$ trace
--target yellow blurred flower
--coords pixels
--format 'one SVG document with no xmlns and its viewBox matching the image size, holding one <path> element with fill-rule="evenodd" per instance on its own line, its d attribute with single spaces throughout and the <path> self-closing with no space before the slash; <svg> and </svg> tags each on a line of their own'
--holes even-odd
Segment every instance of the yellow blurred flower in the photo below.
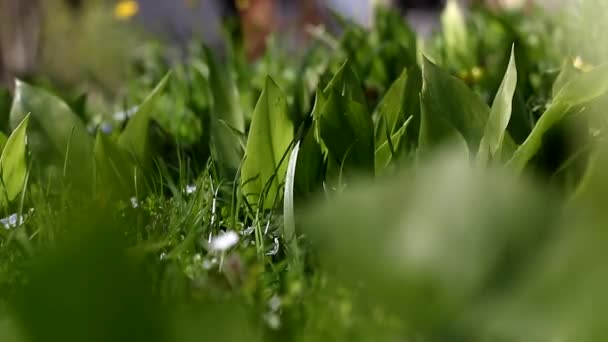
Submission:
<svg viewBox="0 0 608 342">
<path fill-rule="evenodd" d="M 137 1 L 131 0 L 122 0 L 117 3 L 114 9 L 114 16 L 121 20 L 125 20 L 130 18 L 137 14 L 139 10 L 139 6 Z"/>
<path fill-rule="evenodd" d="M 470 74 L 472 78 L 475 82 L 479 81 L 483 78 L 484 74 L 484 70 L 481 68 L 477 66 L 476 66 L 471 69 Z"/>
</svg>

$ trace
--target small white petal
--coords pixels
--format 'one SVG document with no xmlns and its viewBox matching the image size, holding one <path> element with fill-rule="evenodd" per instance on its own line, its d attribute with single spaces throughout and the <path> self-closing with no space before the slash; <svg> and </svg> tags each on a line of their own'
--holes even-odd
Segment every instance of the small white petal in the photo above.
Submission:
<svg viewBox="0 0 608 342">
<path fill-rule="evenodd" d="M 213 238 L 210 244 L 211 249 L 215 251 L 225 251 L 236 245 L 239 241 L 239 237 L 237 233 L 233 231 L 228 231 L 224 233 Z"/>
<path fill-rule="evenodd" d="M 138 106 L 136 106 L 124 111 L 117 112 L 113 114 L 113 119 L 116 121 L 122 122 L 131 117 L 138 111 Z"/>
<path fill-rule="evenodd" d="M 3 225 L 5 229 L 10 229 L 22 224 L 24 219 L 17 214 L 15 213 L 7 217 L 0 219 L 0 224 L 2 224 Z"/>
<path fill-rule="evenodd" d="M 132 208 L 137 208 L 139 207 L 139 203 L 137 199 L 138 198 L 132 197 L 131 196 L 130 200 Z"/>
<path fill-rule="evenodd" d="M 197 185 L 187 185 L 185 189 L 185 193 L 189 195 L 195 192 L 196 192 L 197 187 L 195 186 Z"/>
</svg>

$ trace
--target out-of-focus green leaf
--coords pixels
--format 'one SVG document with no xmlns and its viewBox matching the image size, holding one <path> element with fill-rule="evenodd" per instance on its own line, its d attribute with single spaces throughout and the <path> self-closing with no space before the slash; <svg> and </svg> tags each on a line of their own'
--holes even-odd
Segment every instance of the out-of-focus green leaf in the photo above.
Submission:
<svg viewBox="0 0 608 342">
<path fill-rule="evenodd" d="M 378 32 L 380 42 L 395 41 L 400 43 L 412 56 L 415 60 L 415 54 L 417 46 L 417 41 L 416 32 L 409 26 L 407 21 L 405 21 L 400 13 L 389 8 L 384 8 L 380 6 L 376 9 L 375 18 L 375 25 L 374 29 Z"/>
<path fill-rule="evenodd" d="M 61 170 L 71 181 L 82 182 L 89 182 L 92 169 L 92 162 L 91 153 L 93 149 L 93 139 L 88 133 L 83 123 L 70 109 L 67 104 L 44 90 L 37 88 L 17 80 L 10 117 L 10 123 L 13 130 L 21 123 L 27 114 L 31 113 L 28 126 L 28 147 L 37 166 L 46 169 L 50 176 L 61 174 Z"/>
<path fill-rule="evenodd" d="M 320 89 L 319 84 L 321 76 L 326 70 L 328 57 L 325 51 L 317 45 L 313 45 L 306 54 L 301 64 L 297 70 L 297 76 L 294 87 L 294 104 L 295 116 L 293 119 L 296 126 L 300 124 L 308 116 L 311 111 L 311 99 L 314 95 L 316 90 Z"/>
<path fill-rule="evenodd" d="M 321 148 L 315 139 L 314 133 L 311 128 L 300 143 L 300 149 L 298 155 L 295 176 L 295 187 L 298 195 L 307 195 L 317 190 L 321 182 L 322 178 L 323 155 Z"/>
<path fill-rule="evenodd" d="M 521 340 L 531 336 L 549 336 L 566 341 L 601 341 L 607 338 L 603 313 L 608 303 L 608 297 L 603 290 L 608 284 L 608 276 L 604 268 L 608 260 L 608 253 L 605 247 L 608 242 L 606 231 L 608 217 L 605 207 L 605 199 L 608 194 L 608 183 L 605 176 L 608 169 L 608 147 L 605 141 L 596 145 L 590 157 L 591 163 L 585 178 L 575 195 L 564 207 L 563 212 L 559 214 L 555 220 L 558 224 L 551 228 L 551 233 L 541 247 L 533 252 L 520 278 L 511 279 L 512 286 L 508 287 L 469 320 L 468 330 L 475 331 L 486 337 L 494 337 L 498 340 Z M 488 320 L 480 330 L 479 319 Z"/>
<path fill-rule="evenodd" d="M 314 205 L 306 215 L 297 216 L 302 228 L 319 250 L 321 264 L 329 274 L 337 275 L 346 284 L 362 284 L 349 288 L 375 304 L 382 306 L 398 314 L 406 325 L 414 326 L 417 332 L 433 334 L 436 329 L 448 334 L 463 314 L 475 312 L 476 304 L 484 302 L 488 290 L 504 285 L 527 266 L 528 253 L 541 245 L 543 234 L 555 210 L 552 202 L 539 190 L 509 173 L 493 169 L 488 170 L 471 167 L 469 160 L 450 148 L 418 168 L 370 186 L 369 179 L 353 185 L 343 195 Z"/>
<path fill-rule="evenodd" d="M 151 117 L 155 107 L 170 78 L 171 74 L 167 73 L 159 83 L 138 108 L 136 112 L 127 124 L 119 138 L 118 143 L 122 148 L 130 152 L 137 162 L 142 165 L 146 165 L 150 158 L 150 138 L 149 129 Z"/>
<path fill-rule="evenodd" d="M 512 109 L 513 97 L 517 83 L 517 71 L 515 61 L 514 50 L 513 48 L 509 63 L 502 82 L 497 93 L 491 108 L 484 135 L 481 140 L 479 150 L 477 154 L 478 163 L 485 164 L 489 156 L 495 157 L 500 154 L 500 149 L 503 143 L 507 128 L 511 115 Z"/>
<path fill-rule="evenodd" d="M 356 102 L 366 108 L 367 104 L 364 93 L 361 87 L 361 81 L 350 66 L 348 60 L 343 63 L 343 64 L 327 85 L 323 92 L 328 98 L 331 93 L 336 93 L 343 97 L 347 98 L 352 101 Z"/>
<path fill-rule="evenodd" d="M 574 66 L 572 61 L 568 60 L 563 63 L 563 64 L 561 69 L 552 87 L 552 97 L 555 98 L 565 85 L 580 73 Z"/>
<path fill-rule="evenodd" d="M 152 342 L 168 342 L 169 326 L 167 322 L 168 316 L 155 296 L 148 278 L 139 267 L 134 267 L 133 260 L 125 250 L 124 233 L 118 231 L 117 227 L 127 227 L 128 221 L 116 219 L 114 212 L 104 210 L 98 207 L 87 206 L 86 209 L 72 210 L 71 214 L 63 216 L 65 224 L 60 227 L 71 234 L 58 241 L 54 248 L 48 248 L 32 261 L 27 273 L 28 282 L 18 288 L 18 292 L 11 300 L 17 320 L 27 341 L 58 341 L 73 342 L 131 341 L 141 339 Z"/>
<path fill-rule="evenodd" d="M 27 140 L 27 129 L 30 116 L 28 114 L 12 133 L 6 142 L 0 160 L 0 174 L 2 182 L 1 186 L 3 190 L 0 196 L 0 203 L 6 205 L 6 200 L 13 201 L 22 190 L 25 181 L 27 170 L 27 152 L 26 148 Z"/>
<path fill-rule="evenodd" d="M 313 121 L 313 128 L 314 136 L 315 140 L 319 143 L 320 148 L 324 151 L 326 151 L 326 147 L 320 136 L 319 120 L 326 102 L 327 102 L 327 97 L 320 89 L 316 89 L 315 100 L 311 114 Z"/>
<path fill-rule="evenodd" d="M 210 83 L 213 99 L 213 107 L 217 112 L 218 119 L 222 120 L 238 131 L 245 132 L 245 118 L 241 109 L 236 85 L 235 85 L 229 70 L 226 66 L 219 64 L 209 48 L 205 47 L 204 51 L 205 57 L 209 70 L 208 78 Z"/>
<path fill-rule="evenodd" d="M 271 209 L 275 203 L 280 185 L 284 182 L 287 165 L 287 159 L 286 155 L 293 139 L 293 125 L 290 119 L 284 93 L 269 76 L 266 81 L 265 88 L 260 97 L 254 111 L 246 149 L 246 153 L 241 172 L 242 191 L 251 203 L 256 204 L 260 196 L 265 195 L 265 200 L 262 204 L 264 208 Z"/>
<path fill-rule="evenodd" d="M 118 144 L 102 133 L 98 132 L 95 143 L 94 150 L 94 155 L 96 175 L 96 192 L 104 198 L 118 198 L 124 200 L 144 192 L 143 187 L 144 183 L 144 179 L 139 179 L 139 183 L 135 185 L 135 179 L 142 176 L 141 170 L 134 161 L 126 150 L 122 149 Z"/>
<path fill-rule="evenodd" d="M 412 120 L 412 116 L 410 116 L 400 128 L 396 132 L 392 134 L 389 143 L 388 139 L 384 141 L 381 145 L 376 148 L 375 153 L 375 170 L 376 174 L 380 173 L 383 169 L 387 167 L 393 158 L 393 155 L 398 152 L 400 146 L 404 135 L 407 131 L 407 128 Z"/>
<path fill-rule="evenodd" d="M 319 127 L 320 137 L 329 151 L 330 158 L 338 165 L 345 165 L 347 171 L 350 167 L 374 174 L 374 148 L 373 125 L 371 117 L 360 103 L 340 95 L 336 92 L 332 92 L 329 97 L 322 110 L 318 121 Z"/>
<path fill-rule="evenodd" d="M 209 123 L 210 145 L 212 157 L 219 169 L 220 175 L 225 179 L 233 179 L 241 162 L 243 155 L 243 148 L 239 134 L 245 133 L 245 120 L 240 104 L 236 86 L 233 81 L 229 70 L 218 63 L 210 50 L 205 47 L 204 53 L 208 68 L 205 75 L 208 80 L 209 85 L 210 97 L 212 101 Z"/>
<path fill-rule="evenodd" d="M 543 114 L 528 137 L 524 142 L 515 152 L 508 164 L 516 170 L 520 170 L 524 169 L 528 162 L 538 151 L 541 148 L 543 137 L 547 131 L 564 118 L 569 113 L 581 106 L 605 94 L 608 90 L 608 64 L 604 64 L 573 78 L 563 86 L 549 107 Z"/>
<path fill-rule="evenodd" d="M 5 146 L 8 139 L 8 138 L 5 133 L 0 132 L 0 150 L 3 150 Z"/>
<path fill-rule="evenodd" d="M 371 116 L 367 111 L 365 98 L 358 79 L 346 60 L 342 65 L 339 70 L 329 83 L 323 92 L 323 96 L 317 98 L 313 112 L 315 116 L 321 147 L 326 148 L 330 158 L 330 164 L 337 165 L 346 165 L 346 170 L 353 168 L 367 171 L 373 174 L 374 168 L 374 149 L 373 122 Z"/>
<path fill-rule="evenodd" d="M 601 204 L 601 196 L 608 194 L 608 182 L 605 177 L 605 173 L 608 169 L 608 143 L 604 142 L 600 142 L 594 147 L 590 154 L 586 171 L 575 192 L 571 198 L 575 201 L 586 201 L 590 202 L 595 201 Z"/>
<path fill-rule="evenodd" d="M 428 149 L 441 143 L 450 136 L 446 125 L 453 127 L 462 135 L 471 151 L 476 151 L 483 135 L 490 110 L 482 100 L 460 80 L 450 75 L 425 58 L 423 70 L 423 87 L 421 95 L 421 121 L 419 143 L 420 149 Z"/>
<path fill-rule="evenodd" d="M 467 67 L 472 67 L 474 64 L 474 56 L 470 40 L 472 39 L 467 29 L 467 24 L 463 13 L 457 0 L 448 0 L 445 8 L 441 16 L 442 29 L 446 53 L 446 58 L 450 63 L 454 63 L 462 68 Z"/>
<path fill-rule="evenodd" d="M 399 126 L 403 125 L 407 113 L 403 113 L 405 94 L 408 76 L 406 70 L 404 70 L 401 75 L 391 86 L 377 106 L 375 110 L 374 117 L 376 121 L 375 130 L 375 143 L 377 149 L 386 142 L 388 138 L 387 134 L 392 135 L 396 130 L 400 130 Z"/>
</svg>

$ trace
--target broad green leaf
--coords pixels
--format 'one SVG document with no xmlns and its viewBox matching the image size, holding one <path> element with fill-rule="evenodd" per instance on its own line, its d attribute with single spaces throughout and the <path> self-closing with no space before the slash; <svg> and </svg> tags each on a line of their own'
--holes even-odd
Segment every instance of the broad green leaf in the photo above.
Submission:
<svg viewBox="0 0 608 342">
<path fill-rule="evenodd" d="M 379 40 L 382 42 L 395 41 L 405 47 L 409 53 L 413 53 L 411 57 L 416 58 L 415 54 L 417 47 L 417 38 L 416 34 L 409 25 L 407 21 L 403 19 L 402 15 L 398 12 L 390 8 L 385 8 L 381 6 L 378 6 L 375 14 L 375 25 L 374 29 L 377 31 Z"/>
<path fill-rule="evenodd" d="M 255 107 L 246 148 L 245 157 L 241 171 L 242 190 L 248 200 L 253 204 L 257 203 L 259 196 L 265 195 L 263 207 L 269 209 L 273 207 L 280 185 L 284 183 L 287 166 L 287 153 L 293 139 L 293 125 L 289 116 L 285 95 L 272 79 L 268 77 L 263 91 Z"/>
<path fill-rule="evenodd" d="M 213 98 L 213 106 L 217 113 L 218 119 L 223 120 L 235 129 L 241 132 L 245 132 L 245 118 L 241 108 L 236 85 L 235 85 L 229 70 L 226 66 L 219 64 L 209 48 L 205 46 L 204 51 L 206 60 L 208 67 L 208 77 Z"/>
<path fill-rule="evenodd" d="M 322 180 L 323 155 L 322 150 L 315 137 L 313 130 L 311 128 L 301 142 L 298 154 L 295 177 L 295 186 L 298 195 L 307 195 L 317 190 Z"/>
<path fill-rule="evenodd" d="M 141 171 L 136 164 L 127 151 L 121 148 L 118 144 L 102 133 L 98 132 L 95 143 L 94 150 L 94 155 L 96 175 L 96 192 L 103 197 L 125 199 L 142 192 L 144 183 Z M 138 174 L 141 178 L 136 186 L 140 189 L 136 189 L 135 180 Z"/>
<path fill-rule="evenodd" d="M 405 115 L 410 115 L 402 112 L 403 111 L 407 81 L 408 77 L 405 69 L 401 75 L 391 86 L 377 106 L 375 112 L 374 117 L 376 121 L 375 132 L 375 139 L 376 147 L 383 145 L 388 139 L 387 134 L 392 135 L 398 128 L 405 120 Z"/>
<path fill-rule="evenodd" d="M 394 153 L 398 151 L 400 145 L 409 125 L 412 120 L 412 115 L 406 121 L 396 132 L 392 134 L 390 140 L 390 145 L 388 139 L 376 148 L 375 153 L 375 170 L 377 174 L 387 167 L 391 161 Z M 391 150 L 391 144 L 395 150 L 396 151 Z"/>
<path fill-rule="evenodd" d="M 608 192 L 608 183 L 606 180 L 606 173 L 608 170 L 608 143 L 604 141 L 594 144 L 590 153 L 587 167 L 583 176 L 571 199 L 574 202 L 584 200 L 590 203 L 594 203 L 601 206 Z"/>
<path fill-rule="evenodd" d="M 119 146 L 131 153 L 138 163 L 145 165 L 149 161 L 150 145 L 149 127 L 153 112 L 163 91 L 169 81 L 171 74 L 167 73 L 159 83 L 138 108 L 135 114 L 129 121 L 120 136 L 118 142 Z"/>
<path fill-rule="evenodd" d="M 6 144 L 8 137 L 2 132 L 0 132 L 0 150 L 3 150 Z"/>
<path fill-rule="evenodd" d="M 574 66 L 572 61 L 568 60 L 563 63 L 561 70 L 553 84 L 552 89 L 552 96 L 555 98 L 565 85 L 580 73 Z"/>
<path fill-rule="evenodd" d="M 605 94 L 608 90 L 608 64 L 604 64 L 582 74 L 578 75 L 564 85 L 555 98 L 549 107 L 540 118 L 531 133 L 521 146 L 516 150 L 512 158 L 509 160 L 508 165 L 519 171 L 523 169 L 539 150 L 541 147 L 544 134 L 551 128 L 565 117 L 569 113 L 581 106 Z"/>
<path fill-rule="evenodd" d="M 28 126 L 28 147 L 31 152 L 34 163 L 38 166 L 43 167 L 49 176 L 57 175 L 57 170 L 63 169 L 63 174 L 73 181 L 80 182 L 89 182 L 92 169 L 91 153 L 93 149 L 93 139 L 88 133 L 80 118 L 73 113 L 65 102 L 45 91 L 17 80 L 10 117 L 10 124 L 13 129 L 17 127 L 27 114 L 31 113 Z"/>
<path fill-rule="evenodd" d="M 363 79 L 366 75 L 372 64 L 377 56 L 374 56 L 373 47 L 370 43 L 370 35 L 368 31 L 360 26 L 350 25 L 344 32 L 340 41 L 340 47 L 343 52 L 342 54 L 336 54 L 334 58 L 336 63 L 343 61 L 344 55 L 348 58 L 347 62 L 350 70 L 348 71 L 357 75 L 359 79 Z M 360 101 L 358 95 L 355 100 Z M 345 84 L 351 83 L 346 80 Z M 347 74 L 343 76 L 349 76 Z"/>
<path fill-rule="evenodd" d="M 337 165 L 345 165 L 347 171 L 352 167 L 356 169 L 364 170 L 373 175 L 374 169 L 374 148 L 373 125 L 371 117 L 367 112 L 363 105 L 340 95 L 336 92 L 332 92 L 329 97 L 322 110 L 318 121 L 320 137 L 327 148 L 330 156 Z"/>
<path fill-rule="evenodd" d="M 474 57 L 470 42 L 471 36 L 467 29 L 465 17 L 457 0 L 448 0 L 445 8 L 441 16 L 441 20 L 443 31 L 443 35 L 446 52 L 446 59 L 451 63 L 455 63 L 460 67 L 471 67 L 474 62 Z"/>
<path fill-rule="evenodd" d="M 27 152 L 26 148 L 27 140 L 27 129 L 30 116 L 28 114 L 12 133 L 6 142 L 0 160 L 0 173 L 2 182 L 0 186 L 4 190 L 0 197 L 0 203 L 6 204 L 5 200 L 13 201 L 22 190 L 25 181 L 27 170 L 27 163 L 26 158 Z"/>
<path fill-rule="evenodd" d="M 199 70 L 208 79 L 211 102 L 211 109 L 209 121 L 210 143 L 211 153 L 214 160 L 219 169 L 220 175 L 225 179 L 233 179 L 241 163 L 243 155 L 243 150 L 241 140 L 239 134 L 245 133 L 245 118 L 240 106 L 240 101 L 237 92 L 237 88 L 232 79 L 228 68 L 219 64 L 209 49 L 205 47 L 204 52 L 208 68 L 206 72 Z"/>
<path fill-rule="evenodd" d="M 443 142 L 450 134 L 452 128 L 459 132 L 465 140 L 471 151 L 476 151 L 483 135 L 490 110 L 482 100 L 460 80 L 450 75 L 435 65 L 426 58 L 423 69 L 423 87 L 421 95 L 421 112 L 422 116 L 420 129 L 419 146 L 424 149 L 431 148 Z"/>
<path fill-rule="evenodd" d="M 328 97 L 333 92 L 334 92 L 352 101 L 359 103 L 365 107 L 367 106 L 365 96 L 361 86 L 361 82 L 349 64 L 347 59 L 342 65 L 336 74 L 335 74 L 326 87 L 323 92 Z"/>
<path fill-rule="evenodd" d="M 508 66 L 501 84 L 495 98 L 490 111 L 489 117 L 487 121 L 484 135 L 480 143 L 479 150 L 477 154 L 478 163 L 485 164 L 489 156 L 495 157 L 500 154 L 500 149 L 503 143 L 507 127 L 511 116 L 513 99 L 517 83 L 517 71 L 513 47 Z"/>
</svg>

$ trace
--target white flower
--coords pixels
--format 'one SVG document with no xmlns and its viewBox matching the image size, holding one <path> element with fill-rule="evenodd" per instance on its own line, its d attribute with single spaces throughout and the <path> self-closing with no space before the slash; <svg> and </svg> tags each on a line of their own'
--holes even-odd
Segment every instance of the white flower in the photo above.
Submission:
<svg viewBox="0 0 608 342">
<path fill-rule="evenodd" d="M 197 185 L 187 185 L 185 189 L 185 193 L 188 195 L 192 194 L 192 193 L 196 192 L 197 187 L 195 186 Z"/>
<path fill-rule="evenodd" d="M 139 207 L 139 203 L 136 197 L 131 197 L 130 200 L 132 208 L 137 208 Z"/>
<path fill-rule="evenodd" d="M 0 224 L 2 224 L 5 228 L 6 229 L 14 228 L 23 223 L 23 218 L 18 215 L 18 214 L 15 213 L 7 217 L 0 219 Z"/>
<path fill-rule="evenodd" d="M 138 106 L 135 106 L 125 111 L 121 111 L 113 114 L 113 118 L 115 121 L 122 122 L 133 116 L 138 110 Z"/>
<path fill-rule="evenodd" d="M 215 237 L 211 240 L 210 247 L 213 251 L 218 251 L 223 252 L 229 249 L 237 244 L 239 240 L 239 237 L 237 233 L 233 231 L 228 231 L 222 234 Z"/>
</svg>

